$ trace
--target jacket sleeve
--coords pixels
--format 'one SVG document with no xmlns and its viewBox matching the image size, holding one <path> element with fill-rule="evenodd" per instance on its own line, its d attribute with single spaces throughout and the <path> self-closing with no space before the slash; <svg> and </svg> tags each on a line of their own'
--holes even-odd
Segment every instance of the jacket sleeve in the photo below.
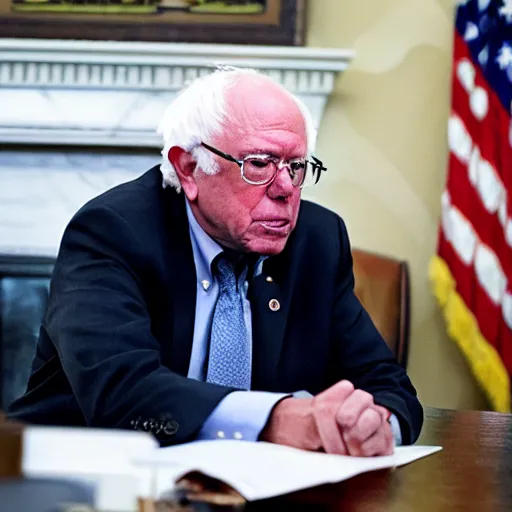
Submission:
<svg viewBox="0 0 512 512">
<path fill-rule="evenodd" d="M 172 372 L 161 363 L 160 344 L 152 334 L 150 317 L 144 296 L 142 278 L 149 266 L 143 253 L 140 242 L 128 222 L 110 207 L 102 206 L 85 206 L 71 221 L 64 234 L 51 285 L 49 304 L 43 326 L 56 348 L 64 371 L 88 426 L 147 430 L 156 435 L 162 445 L 184 442 L 196 436 L 205 420 L 218 404 L 232 389 L 189 379 Z"/>
<path fill-rule="evenodd" d="M 333 317 L 333 328 L 334 374 L 338 381 L 340 376 L 351 381 L 356 388 L 362 389 L 372 394 L 376 403 L 385 407 L 397 416 L 400 426 L 403 444 L 411 444 L 417 440 L 423 423 L 423 410 L 417 398 L 416 391 L 404 369 L 399 365 L 388 346 L 377 330 L 368 314 L 354 294 L 354 280 L 351 251 L 348 234 L 343 221 L 339 218 L 339 232 L 341 252 L 336 283 Z"/>
</svg>

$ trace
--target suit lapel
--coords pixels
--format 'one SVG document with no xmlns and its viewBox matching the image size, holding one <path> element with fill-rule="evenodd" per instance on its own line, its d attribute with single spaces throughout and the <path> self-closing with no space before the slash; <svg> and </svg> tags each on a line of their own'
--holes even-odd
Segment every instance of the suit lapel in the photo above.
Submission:
<svg viewBox="0 0 512 512">
<path fill-rule="evenodd" d="M 170 360 L 170 369 L 182 375 L 187 375 L 189 367 L 193 340 L 196 299 L 196 273 L 189 231 L 189 226 L 186 214 L 184 195 L 179 196 L 172 190 L 166 188 L 167 202 L 167 213 L 169 221 L 170 238 L 172 245 L 169 252 L 171 269 L 173 276 L 172 289 L 172 309 L 173 327 Z"/>
<path fill-rule="evenodd" d="M 252 389 L 275 391 L 279 389 L 278 372 L 278 365 L 281 354 L 290 305 L 290 295 L 291 289 L 285 275 L 284 262 L 287 257 L 283 254 L 265 261 L 262 274 L 253 279 L 249 289 L 249 299 L 251 303 L 252 319 L 253 344 Z"/>
</svg>

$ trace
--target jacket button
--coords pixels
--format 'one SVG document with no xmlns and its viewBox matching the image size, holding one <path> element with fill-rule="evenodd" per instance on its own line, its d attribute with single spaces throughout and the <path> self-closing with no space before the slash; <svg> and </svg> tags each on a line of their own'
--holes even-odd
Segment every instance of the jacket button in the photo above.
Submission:
<svg viewBox="0 0 512 512">
<path fill-rule="evenodd" d="M 163 427 L 163 431 L 166 435 L 171 436 L 175 435 L 178 432 L 179 428 L 179 424 L 174 420 L 170 420 L 165 423 Z"/>
<path fill-rule="evenodd" d="M 160 429 L 159 426 L 158 422 L 154 419 L 150 418 L 144 425 L 146 431 L 155 434 L 157 434 Z"/>
<path fill-rule="evenodd" d="M 130 424 L 134 430 L 139 431 L 137 430 L 141 430 L 140 425 L 141 419 L 140 417 L 135 420 L 132 420 L 130 423 Z"/>
</svg>

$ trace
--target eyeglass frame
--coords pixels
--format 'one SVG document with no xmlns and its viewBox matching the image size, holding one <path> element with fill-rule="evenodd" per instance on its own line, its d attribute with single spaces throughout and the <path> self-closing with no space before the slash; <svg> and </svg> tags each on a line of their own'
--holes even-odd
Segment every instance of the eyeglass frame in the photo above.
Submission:
<svg viewBox="0 0 512 512">
<path fill-rule="evenodd" d="M 237 159 L 231 155 L 223 152 L 216 148 L 201 141 L 201 146 L 220 157 L 226 160 L 237 164 L 240 168 L 242 178 L 247 184 L 258 186 L 269 185 L 274 181 L 278 173 L 283 167 L 279 168 L 276 164 L 276 170 L 273 176 L 268 180 L 260 182 L 253 182 L 245 177 L 243 169 L 244 159 Z M 315 157 L 311 156 L 312 161 L 305 158 L 304 159 L 306 167 L 305 169 L 303 181 L 297 188 L 303 189 L 306 177 L 307 164 L 311 165 L 312 169 L 313 177 L 315 177 L 315 171 L 317 175 L 313 184 L 311 185 L 316 185 L 320 178 L 322 171 L 327 171 L 327 168 L 324 166 L 322 161 Z M 285 161 L 285 165 L 292 180 L 290 162 Z"/>
</svg>

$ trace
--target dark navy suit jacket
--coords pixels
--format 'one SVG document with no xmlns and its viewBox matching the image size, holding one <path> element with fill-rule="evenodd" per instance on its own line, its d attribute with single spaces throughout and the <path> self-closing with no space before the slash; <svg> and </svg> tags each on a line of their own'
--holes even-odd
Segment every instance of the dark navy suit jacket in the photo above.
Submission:
<svg viewBox="0 0 512 512">
<path fill-rule="evenodd" d="M 233 389 L 187 378 L 193 338 L 196 292 L 195 270 L 183 194 L 162 186 L 162 176 L 156 166 L 138 179 L 115 188 L 89 202 L 71 220 L 64 233 L 51 284 L 49 304 L 41 328 L 27 392 L 10 407 L 9 416 L 29 423 L 139 429 L 152 432 L 163 445 L 191 441 L 220 400 Z M 374 395 L 375 402 L 389 408 L 399 419 L 404 445 L 417 440 L 424 416 L 415 391 L 403 368 L 399 365 L 354 294 L 351 252 L 346 228 L 340 216 L 317 205 L 302 200 L 298 222 L 282 254 L 266 259 L 262 273 L 250 282 L 248 295 L 251 302 L 253 333 L 253 390 L 293 392 L 301 388 L 315 395 L 343 378 Z M 276 298 L 282 307 L 277 311 L 271 310 L 268 303 Z"/>
</svg>

